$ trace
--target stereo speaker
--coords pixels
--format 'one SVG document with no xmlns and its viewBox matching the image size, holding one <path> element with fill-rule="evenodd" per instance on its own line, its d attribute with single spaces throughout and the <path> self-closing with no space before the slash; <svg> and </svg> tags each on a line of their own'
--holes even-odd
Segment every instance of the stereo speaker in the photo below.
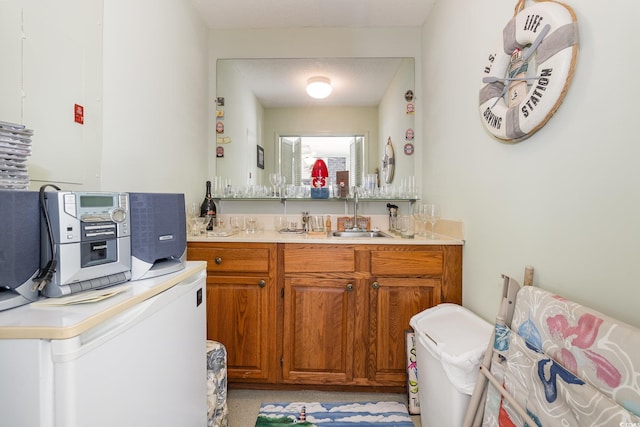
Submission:
<svg viewBox="0 0 640 427">
<path fill-rule="evenodd" d="M 131 229 L 132 280 L 138 280 L 166 274 L 183 269 L 186 262 L 186 226 L 185 201 L 184 194 L 164 193 L 129 193 L 129 210 Z"/>
<path fill-rule="evenodd" d="M 40 266 L 40 224 L 39 193 L 35 191 L 24 191 L 0 190 L 0 310 L 4 310 L 32 302 L 38 298 L 38 291 L 32 291 L 33 284 L 32 279 L 38 274 Z"/>
</svg>

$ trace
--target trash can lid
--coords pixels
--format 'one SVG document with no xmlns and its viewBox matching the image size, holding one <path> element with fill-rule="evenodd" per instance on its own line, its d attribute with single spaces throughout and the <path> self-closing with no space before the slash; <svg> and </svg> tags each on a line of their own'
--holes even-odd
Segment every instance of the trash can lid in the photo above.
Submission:
<svg viewBox="0 0 640 427">
<path fill-rule="evenodd" d="M 492 329 L 492 325 L 467 309 L 457 304 L 444 303 L 428 309 L 412 317 L 410 323 L 416 334 L 424 334 L 436 344 L 439 353 L 445 353 L 454 357 L 479 349 L 486 350 Z"/>
</svg>

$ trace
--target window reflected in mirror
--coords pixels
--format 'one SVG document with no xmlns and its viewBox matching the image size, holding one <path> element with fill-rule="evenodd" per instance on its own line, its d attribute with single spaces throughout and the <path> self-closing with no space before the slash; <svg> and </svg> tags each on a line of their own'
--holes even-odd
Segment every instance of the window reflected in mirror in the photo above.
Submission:
<svg viewBox="0 0 640 427">
<path fill-rule="evenodd" d="M 360 185 L 362 180 L 362 155 L 365 144 L 365 135 L 328 135 L 314 136 L 292 135 L 281 135 L 279 139 L 280 153 L 280 174 L 285 177 L 287 184 L 302 185 L 311 185 L 311 172 L 313 165 L 317 159 L 322 159 L 326 164 L 329 171 L 329 182 L 336 182 L 336 171 L 349 171 L 349 182 L 353 185 Z"/>
</svg>

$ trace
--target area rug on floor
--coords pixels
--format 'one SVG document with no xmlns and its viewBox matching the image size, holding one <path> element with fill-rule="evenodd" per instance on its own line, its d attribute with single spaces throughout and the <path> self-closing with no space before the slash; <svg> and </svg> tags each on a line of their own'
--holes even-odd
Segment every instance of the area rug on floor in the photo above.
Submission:
<svg viewBox="0 0 640 427">
<path fill-rule="evenodd" d="M 413 427 L 414 425 L 404 403 L 396 402 L 329 402 L 325 403 L 313 402 L 290 402 L 288 403 L 262 403 L 255 426 L 256 427 L 299 426 L 336 427 Z"/>
</svg>

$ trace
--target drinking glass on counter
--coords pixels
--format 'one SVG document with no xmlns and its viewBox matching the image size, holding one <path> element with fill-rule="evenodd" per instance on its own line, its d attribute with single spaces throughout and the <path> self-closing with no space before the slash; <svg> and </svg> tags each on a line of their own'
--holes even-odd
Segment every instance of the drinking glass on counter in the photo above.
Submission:
<svg viewBox="0 0 640 427">
<path fill-rule="evenodd" d="M 325 230 L 325 223 L 324 216 L 320 215 L 315 215 L 311 217 L 311 231 L 316 232 L 324 232 Z"/>
<path fill-rule="evenodd" d="M 206 232 L 206 225 L 209 221 L 209 216 L 202 217 L 198 216 L 199 217 L 194 217 L 193 220 L 195 222 L 197 231 L 195 235 L 199 235 L 207 233 Z"/>
<path fill-rule="evenodd" d="M 245 229 L 245 221 L 244 216 L 239 216 L 235 215 L 229 217 L 229 228 L 233 231 L 241 231 Z"/>
<path fill-rule="evenodd" d="M 246 232 L 252 234 L 256 232 L 257 226 L 257 218 L 251 216 L 246 218 Z"/>
<path fill-rule="evenodd" d="M 415 222 L 413 217 L 408 215 L 404 215 L 397 219 L 398 229 L 402 238 L 413 238 L 415 233 Z"/>
<path fill-rule="evenodd" d="M 213 225 L 214 229 L 219 230 L 226 230 L 225 226 L 226 224 L 225 218 L 221 216 L 217 216 L 217 217 L 213 219 Z"/>
<path fill-rule="evenodd" d="M 427 221 L 431 224 L 431 230 L 430 237 L 435 240 L 436 237 L 434 231 L 436 222 L 440 219 L 440 207 L 435 204 L 426 204 L 425 207 L 426 217 Z"/>
<path fill-rule="evenodd" d="M 190 236 L 197 236 L 200 234 L 199 225 L 197 219 L 195 219 L 199 217 L 199 207 L 197 203 L 193 202 L 187 210 L 187 223 Z"/>
<path fill-rule="evenodd" d="M 416 222 L 419 222 L 423 224 L 423 231 L 416 231 L 416 235 L 428 237 L 427 226 L 426 226 L 428 222 L 426 214 L 426 204 L 420 204 L 416 203 L 413 207 L 412 215 Z"/>
<path fill-rule="evenodd" d="M 191 216 L 188 219 L 189 231 L 191 236 L 197 236 L 200 234 L 200 230 L 199 225 L 197 219 L 199 217 L 195 217 Z"/>
<path fill-rule="evenodd" d="M 274 227 L 275 231 L 279 232 L 282 231 L 286 231 L 288 228 L 288 221 L 286 216 L 275 216 L 274 219 Z"/>
</svg>

